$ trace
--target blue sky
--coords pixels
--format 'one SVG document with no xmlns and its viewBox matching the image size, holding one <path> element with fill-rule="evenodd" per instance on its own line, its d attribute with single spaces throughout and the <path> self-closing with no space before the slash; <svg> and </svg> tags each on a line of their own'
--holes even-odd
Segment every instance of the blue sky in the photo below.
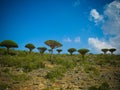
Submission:
<svg viewBox="0 0 120 90">
<path fill-rule="evenodd" d="M 118 41 L 120 37 L 118 34 L 120 31 L 120 4 L 119 0 L 115 1 L 116 0 L 0 0 L 0 42 L 4 40 L 8 40 L 9 39 L 15 41 L 19 46 L 18 50 L 19 49 L 24 50 L 28 50 L 24 47 L 26 43 L 31 43 L 33 44 L 37 47 L 44 46 L 48 48 L 44 43 L 47 40 L 56 40 L 63 44 L 64 45 L 60 48 L 63 49 L 63 53 L 67 53 L 67 49 L 73 47 L 77 49 L 84 48 L 89 48 L 91 53 L 100 53 L 100 49 L 103 48 L 109 48 L 113 47 L 117 48 L 119 53 L 120 46 L 120 42 Z M 37 49 L 34 50 L 37 51 Z"/>
</svg>

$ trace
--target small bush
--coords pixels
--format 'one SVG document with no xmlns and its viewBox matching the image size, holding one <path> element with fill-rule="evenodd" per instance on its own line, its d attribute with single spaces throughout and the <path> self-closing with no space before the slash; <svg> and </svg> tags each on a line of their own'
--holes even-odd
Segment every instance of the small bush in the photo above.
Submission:
<svg viewBox="0 0 120 90">
<path fill-rule="evenodd" d="M 4 83 L 1 83 L 0 86 L 0 90 L 6 90 L 8 88 L 8 84 Z"/>
<path fill-rule="evenodd" d="M 86 73 L 88 73 L 92 72 L 93 74 L 98 76 L 99 74 L 100 76 L 100 71 L 99 73 L 98 69 L 94 68 L 96 67 L 86 66 L 85 69 L 84 69 Z"/>
<path fill-rule="evenodd" d="M 107 82 L 103 82 L 105 83 L 102 83 L 101 87 L 100 85 L 99 87 L 98 89 L 96 86 L 93 86 L 89 87 L 89 90 L 110 90 L 109 85 Z"/>
<path fill-rule="evenodd" d="M 35 63 L 30 62 L 28 63 L 26 63 L 22 66 L 24 70 L 22 71 L 27 72 L 33 71 L 32 70 L 37 68 L 37 65 L 33 64 Z"/>
<path fill-rule="evenodd" d="M 1 71 L 5 73 L 9 73 L 9 69 L 7 68 L 5 68 Z"/>
<path fill-rule="evenodd" d="M 73 66 L 74 68 L 76 64 L 77 63 L 71 60 L 65 60 L 60 58 L 56 58 L 52 60 L 53 64 L 56 64 L 64 66 L 69 69 L 73 68 Z"/>
<path fill-rule="evenodd" d="M 51 80 L 54 81 L 58 78 L 60 78 L 64 75 L 62 74 L 67 70 L 63 67 L 58 67 L 60 68 L 57 68 L 52 71 L 47 73 L 46 78 Z"/>
<path fill-rule="evenodd" d="M 6 51 L 6 49 L 4 48 L 0 48 L 0 55 L 5 55 Z"/>
<path fill-rule="evenodd" d="M 106 82 L 102 83 L 102 84 L 99 88 L 99 90 L 109 90 L 109 84 Z"/>
<path fill-rule="evenodd" d="M 30 77 L 26 74 L 24 72 L 23 74 L 15 75 L 10 74 L 11 78 L 16 81 L 24 81 L 29 80 Z"/>
<path fill-rule="evenodd" d="M 40 68 L 45 68 L 45 63 L 41 62 L 40 63 Z"/>
<path fill-rule="evenodd" d="M 88 90 L 99 90 L 96 86 L 92 86 L 88 88 L 90 89 Z"/>
</svg>

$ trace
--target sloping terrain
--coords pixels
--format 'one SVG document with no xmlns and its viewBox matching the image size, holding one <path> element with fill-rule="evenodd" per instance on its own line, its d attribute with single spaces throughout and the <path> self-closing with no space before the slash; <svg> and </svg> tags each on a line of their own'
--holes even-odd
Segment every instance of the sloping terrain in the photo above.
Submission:
<svg viewBox="0 0 120 90">
<path fill-rule="evenodd" d="M 36 62 L 37 61 L 33 61 L 29 60 L 25 65 L 27 66 L 21 65 L 19 67 L 17 63 L 16 67 L 14 63 L 13 67 L 12 65 L 10 65 L 12 59 L 15 63 L 14 58 L 21 60 L 22 59 L 24 59 L 26 63 L 26 58 L 28 60 L 28 57 L 31 56 L 31 58 L 37 60 L 38 57 L 34 54 L 33 56 L 29 55 L 25 58 L 21 58 L 23 57 L 21 56 L 2 56 L 0 59 L 1 60 L 0 65 L 1 63 L 0 70 L 0 90 L 120 90 L 120 56 L 118 55 L 87 55 L 85 60 L 82 60 L 80 56 L 78 55 L 68 56 L 70 55 L 54 55 L 53 60 L 51 61 L 46 58 L 47 57 L 50 55 L 42 57 L 42 59 L 40 59 L 42 63 L 38 68 L 34 67 L 34 64 L 37 65 Z M 104 83 L 106 83 L 104 87 L 109 87 L 108 89 L 101 89 L 99 88 L 104 86 L 101 85 Z M 3 59 L 7 61 L 6 59 L 9 59 L 8 62 L 4 62 L 3 64 Z M 98 89 L 90 89 L 91 87 L 98 88 L 100 89 Z M 28 63 L 29 61 L 33 63 Z M 31 65 L 29 66 L 26 65 Z"/>
</svg>

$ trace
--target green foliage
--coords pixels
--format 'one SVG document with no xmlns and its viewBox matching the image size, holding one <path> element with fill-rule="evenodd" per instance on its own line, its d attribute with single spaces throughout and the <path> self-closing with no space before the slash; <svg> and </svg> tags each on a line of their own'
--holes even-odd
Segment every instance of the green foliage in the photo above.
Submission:
<svg viewBox="0 0 120 90">
<path fill-rule="evenodd" d="M 112 48 L 108 50 L 111 52 L 112 55 L 114 51 L 115 53 L 116 49 L 114 48 Z"/>
<path fill-rule="evenodd" d="M 117 65 L 119 65 L 120 55 L 110 55 L 106 54 L 92 55 L 86 55 L 86 60 L 85 64 L 83 65 L 82 59 L 80 62 L 81 64 L 78 65 L 78 62 L 79 58 L 81 58 L 79 54 L 78 56 L 77 54 L 71 57 L 71 56 L 67 54 L 55 55 L 53 57 L 52 61 L 53 65 L 52 68 L 45 68 L 45 63 L 47 67 L 47 65 L 51 64 L 48 62 L 49 54 L 45 54 L 42 56 L 39 55 L 39 53 L 34 53 L 34 52 L 30 54 L 25 54 L 28 52 L 24 51 L 16 51 L 14 52 L 18 54 L 14 56 L 8 55 L 1 55 L 0 60 L 0 66 L 5 69 L 1 69 L 1 75 L 3 74 L 7 75 L 12 72 L 10 71 L 9 73 L 9 67 L 7 66 L 10 66 L 10 68 L 15 68 L 13 69 L 19 68 L 23 70 L 24 72 L 22 73 L 20 72 L 18 72 L 14 74 L 9 74 L 11 75 L 7 77 L 11 77 L 10 79 L 14 81 L 24 81 L 29 80 L 30 77 L 29 76 L 28 77 L 29 73 L 23 73 L 26 72 L 30 72 L 31 71 L 40 68 L 44 68 L 50 71 L 48 73 L 47 71 L 46 79 L 48 79 L 52 81 L 55 81 L 56 79 L 60 79 L 64 76 L 65 72 L 69 71 L 73 69 L 77 71 L 78 71 L 77 67 L 79 67 L 81 71 L 84 70 L 87 74 L 88 75 L 92 75 L 92 77 L 96 77 L 100 74 L 99 70 L 95 66 L 96 62 L 99 63 L 105 64 L 110 63 Z M 89 90 L 109 90 L 109 85 L 105 83 L 102 84 L 102 85 L 97 88 L 98 87 L 93 86 L 89 87 Z M 91 61 L 87 61 L 89 58 L 93 60 Z M 4 89 L 4 85 L 0 87 L 3 87 Z M 6 67 L 8 68 L 4 68 L 4 66 Z M 0 90 L 2 90 L 1 88 Z"/>
<path fill-rule="evenodd" d="M 24 70 L 24 72 L 29 72 L 33 70 L 34 69 L 36 69 L 36 65 L 33 63 L 27 63 L 24 65 L 22 65 L 22 67 Z"/>
<path fill-rule="evenodd" d="M 99 90 L 110 90 L 109 85 L 107 82 L 106 82 L 102 83 L 102 84 L 99 88 Z"/>
<path fill-rule="evenodd" d="M 20 74 L 16 75 L 10 74 L 10 77 L 15 81 L 25 81 L 30 79 L 30 78 L 27 74 L 23 73 L 24 74 Z"/>
<path fill-rule="evenodd" d="M 84 55 L 90 51 L 87 49 L 79 49 L 78 52 L 83 55 Z"/>
<path fill-rule="evenodd" d="M 56 58 L 53 58 L 52 60 L 53 64 L 57 65 L 59 67 L 57 67 L 51 71 L 46 75 L 46 78 L 50 79 L 51 81 L 55 81 L 57 79 L 62 77 L 66 71 L 72 69 L 76 66 L 76 62 L 71 59 L 72 58 L 69 59 L 70 58 L 63 56 L 65 55 L 61 56 L 57 56 L 56 54 Z M 66 57 L 67 59 L 65 59 Z"/>
<path fill-rule="evenodd" d="M 94 75 L 99 76 L 100 74 L 100 72 L 98 71 L 99 70 L 94 67 L 87 65 L 85 65 L 85 69 L 84 69 L 86 73 L 90 73 Z"/>
<path fill-rule="evenodd" d="M 60 67 L 56 68 L 53 70 L 47 73 L 46 77 L 45 75 L 46 78 L 52 80 L 50 81 L 55 81 L 57 79 L 62 77 L 64 72 L 66 71 L 66 68 L 64 67 Z"/>
<path fill-rule="evenodd" d="M 50 52 L 51 54 L 53 50 L 52 49 L 48 49 L 50 55 Z"/>
<path fill-rule="evenodd" d="M 4 83 L 0 83 L 0 90 L 6 90 L 8 88 L 8 84 Z"/>
<path fill-rule="evenodd" d="M 29 43 L 30 44 L 26 44 L 25 47 L 29 49 L 30 53 L 32 52 L 32 51 L 35 47 L 33 44 Z"/>
<path fill-rule="evenodd" d="M 41 62 L 39 64 L 39 68 L 45 68 L 45 63 Z"/>
<path fill-rule="evenodd" d="M 63 57 L 61 56 L 57 56 L 57 57 L 52 59 L 52 63 L 54 64 L 61 65 L 67 68 L 68 69 L 70 69 L 76 66 L 76 62 L 70 58 L 70 60 L 67 56 L 66 59 L 63 55 Z M 74 58 L 75 58 L 75 57 L 74 56 Z"/>
<path fill-rule="evenodd" d="M 5 55 L 6 51 L 5 48 L 0 48 L 0 55 Z"/>
<path fill-rule="evenodd" d="M 102 53 L 103 51 L 105 55 L 109 49 L 105 48 L 101 49 Z"/>
<path fill-rule="evenodd" d="M 68 51 L 72 56 L 73 52 L 77 51 L 76 50 L 75 48 L 69 48 Z"/>
<path fill-rule="evenodd" d="M 9 53 L 9 48 L 18 48 L 17 42 L 16 44 L 14 41 L 10 40 L 5 40 L 1 42 L 0 45 L 1 46 L 3 46 L 7 48 L 7 53 Z"/>
<path fill-rule="evenodd" d="M 101 84 L 98 88 L 95 86 L 93 86 L 89 87 L 89 90 L 110 90 L 109 84 L 107 82 L 103 82 L 102 85 Z"/>
<path fill-rule="evenodd" d="M 0 45 L 1 46 L 3 46 L 7 48 L 13 48 L 11 47 L 15 48 L 13 47 L 18 47 L 18 46 L 14 41 L 10 40 L 5 40 L 1 42 Z"/>
<path fill-rule="evenodd" d="M 29 63 L 24 63 L 22 66 L 22 67 L 24 71 L 25 72 L 29 72 L 35 69 L 40 68 L 45 68 L 45 64 L 41 62 L 27 62 Z"/>
<path fill-rule="evenodd" d="M 29 53 L 29 52 L 24 50 L 24 51 L 19 50 L 17 51 L 16 51 L 18 56 L 21 57 L 26 57 L 27 53 Z"/>
<path fill-rule="evenodd" d="M 94 57 L 95 62 L 99 65 L 107 65 L 116 66 L 120 64 L 120 60 L 119 62 L 120 58 L 120 55 L 116 55 L 104 54 L 99 54 Z"/>
<path fill-rule="evenodd" d="M 49 46 L 51 49 L 50 61 L 51 60 L 52 60 L 53 49 L 57 48 L 62 46 L 62 44 L 54 40 L 48 40 L 44 42 L 46 43 L 45 44 Z"/>
<path fill-rule="evenodd" d="M 46 41 L 45 42 L 46 46 L 47 45 L 52 49 L 57 48 L 62 46 L 62 44 L 54 40 L 48 40 Z"/>
<path fill-rule="evenodd" d="M 42 55 L 47 49 L 46 47 L 45 47 L 39 47 L 37 48 Z"/>
<path fill-rule="evenodd" d="M 99 90 L 96 86 L 92 86 L 88 88 L 90 89 L 88 90 Z"/>
<path fill-rule="evenodd" d="M 2 72 L 7 73 L 9 73 L 9 68 L 6 68 L 2 69 Z"/>
<path fill-rule="evenodd" d="M 85 54 L 89 52 L 89 50 L 87 49 L 81 48 L 83 49 L 79 49 L 78 51 L 82 56 L 83 60 L 85 55 Z"/>
<path fill-rule="evenodd" d="M 45 65 L 42 60 L 46 59 L 47 58 L 47 54 L 45 58 L 44 57 L 40 58 L 39 59 L 39 55 L 29 54 L 25 56 L 15 56 L 5 55 L 0 58 L 0 65 L 2 66 L 6 66 L 19 68 L 23 68 L 24 71 L 27 72 L 34 70 L 34 69 L 43 68 L 45 67 Z"/>
<path fill-rule="evenodd" d="M 62 53 L 62 49 L 57 49 L 56 51 L 57 51 L 59 55 L 61 51 Z"/>
</svg>

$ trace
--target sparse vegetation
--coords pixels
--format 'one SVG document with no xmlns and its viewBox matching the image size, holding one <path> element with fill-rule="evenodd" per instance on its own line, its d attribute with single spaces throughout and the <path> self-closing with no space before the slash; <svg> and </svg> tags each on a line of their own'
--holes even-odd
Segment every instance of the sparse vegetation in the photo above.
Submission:
<svg viewBox="0 0 120 90">
<path fill-rule="evenodd" d="M 0 90 L 6 90 L 8 88 L 8 84 L 4 83 L 1 83 L 0 86 Z"/>
<path fill-rule="evenodd" d="M 105 55 L 107 53 L 109 49 L 105 48 L 101 49 L 102 53 L 103 51 Z"/>
<path fill-rule="evenodd" d="M 29 43 L 30 44 L 26 44 L 25 47 L 29 49 L 29 53 L 33 52 L 32 51 L 35 47 L 33 44 Z"/>
<path fill-rule="evenodd" d="M 57 49 L 56 51 L 57 51 L 59 55 L 61 51 L 62 53 L 62 49 Z"/>
<path fill-rule="evenodd" d="M 45 47 L 39 47 L 40 53 L 45 55 L 41 55 L 37 52 L 33 52 L 27 55 L 28 51 L 14 50 L 11 49 L 11 52 L 16 53 L 18 53 L 16 55 L 8 54 L 3 54 L 6 50 L 3 48 L 0 49 L 0 90 L 4 90 L 8 89 L 17 90 L 21 87 L 22 89 L 20 90 L 24 90 L 23 87 L 27 88 L 26 87 L 26 85 L 29 89 L 28 90 L 32 87 L 39 87 L 44 89 L 42 90 L 47 90 L 45 89 L 52 90 L 69 90 L 67 89 L 74 90 L 80 89 L 97 90 L 112 90 L 112 85 L 116 86 L 115 89 L 113 90 L 117 90 L 116 88 L 120 88 L 119 87 L 115 85 L 119 83 L 119 75 L 120 69 L 119 71 L 120 63 L 120 55 L 110 54 L 89 54 L 85 55 L 90 51 L 87 49 L 79 49 L 78 51 L 82 56 L 82 57 L 78 54 L 74 54 L 75 55 L 71 56 L 68 54 L 63 54 L 57 55 L 59 54 L 54 54 L 51 60 L 49 60 L 49 55 L 50 57 L 51 53 L 44 53 L 46 49 Z M 48 41 L 46 44 L 51 47 L 50 51 L 53 54 L 53 49 L 62 46 L 60 43 L 52 41 Z M 73 47 L 69 54 L 72 54 L 77 50 Z M 59 53 L 62 49 L 56 49 Z M 112 81 L 118 82 L 114 84 Z M 81 86 L 83 87 L 78 87 Z"/>
<path fill-rule="evenodd" d="M 38 47 L 37 49 L 39 50 L 40 54 L 44 54 L 44 52 L 48 49 L 45 47 Z"/>
<path fill-rule="evenodd" d="M 84 70 L 85 70 L 86 73 L 91 73 L 95 76 L 99 76 L 100 74 L 100 72 L 94 67 L 87 65 L 86 65 Z"/>
<path fill-rule="evenodd" d="M 64 67 L 60 67 L 56 68 L 51 71 L 47 73 L 46 78 L 52 80 L 50 81 L 55 81 L 57 79 L 62 77 L 64 72 L 66 71 L 66 68 Z"/>
<path fill-rule="evenodd" d="M 71 55 L 77 50 L 74 48 L 69 48 L 68 51 Z"/>
<path fill-rule="evenodd" d="M 109 88 L 109 84 L 107 82 L 103 82 L 98 88 L 95 86 L 93 86 L 89 87 L 89 90 L 111 90 Z"/>
<path fill-rule="evenodd" d="M 44 42 L 46 43 L 45 44 L 49 46 L 51 49 L 50 61 L 52 59 L 53 49 L 57 48 L 62 46 L 62 44 L 54 40 L 48 40 Z"/>
<path fill-rule="evenodd" d="M 79 49 L 78 52 L 82 55 L 83 61 L 84 59 L 85 54 L 89 52 L 89 51 L 90 50 L 86 49 L 82 48 L 84 49 Z"/>
<path fill-rule="evenodd" d="M 99 90 L 111 90 L 109 88 L 109 84 L 107 82 L 103 82 L 101 86 L 100 85 Z"/>
<path fill-rule="evenodd" d="M 88 88 L 90 89 L 88 90 L 99 90 L 96 86 L 92 86 Z"/>
<path fill-rule="evenodd" d="M 111 52 L 112 55 L 114 51 L 115 53 L 116 49 L 114 48 L 112 48 L 108 50 Z"/>
<path fill-rule="evenodd" d="M 0 45 L 1 46 L 8 48 L 7 49 L 7 54 L 9 54 L 9 49 L 12 48 L 18 48 L 18 46 L 14 41 L 10 40 L 5 40 L 1 42 Z"/>
</svg>

